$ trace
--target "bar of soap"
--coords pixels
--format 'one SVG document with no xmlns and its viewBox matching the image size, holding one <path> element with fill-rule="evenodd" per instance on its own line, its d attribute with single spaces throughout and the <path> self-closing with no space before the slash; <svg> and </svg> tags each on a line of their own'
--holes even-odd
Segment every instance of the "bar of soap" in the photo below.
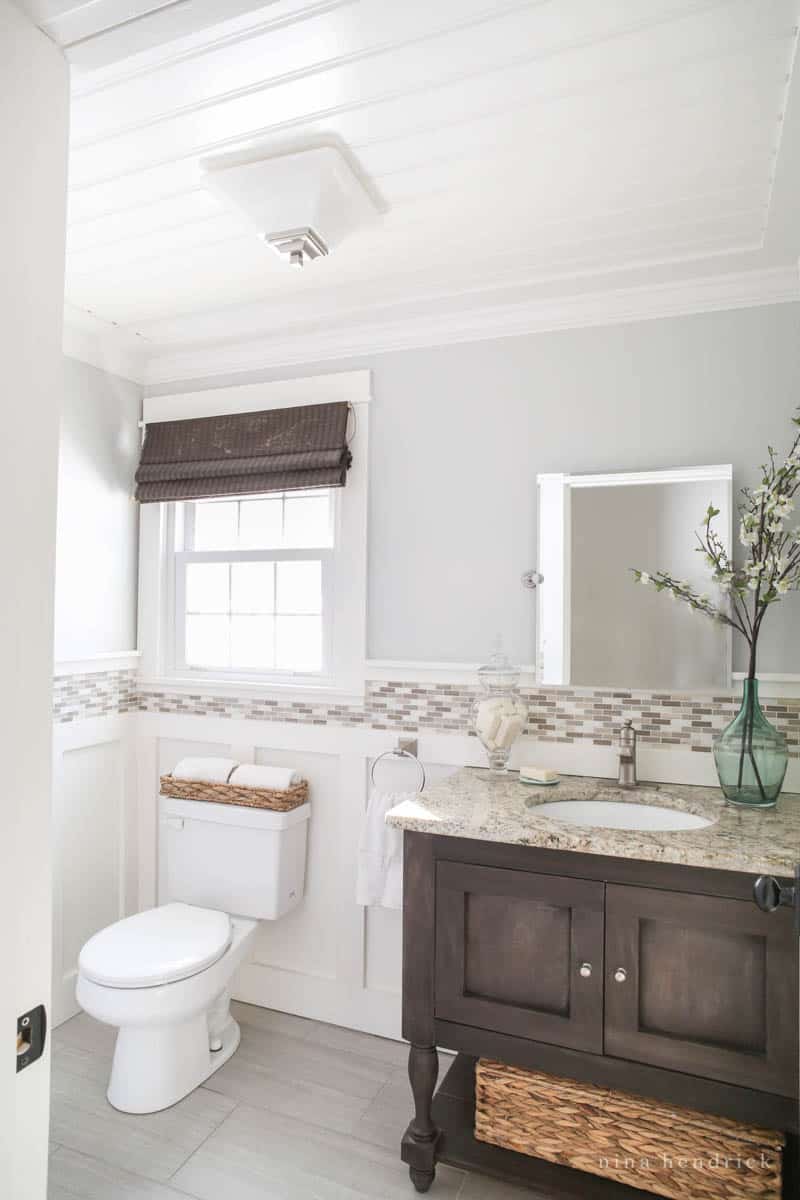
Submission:
<svg viewBox="0 0 800 1200">
<path fill-rule="evenodd" d="M 524 766 L 520 768 L 520 781 L 542 784 L 553 784 L 559 782 L 559 776 L 557 772 L 550 769 L 533 766 Z"/>
</svg>

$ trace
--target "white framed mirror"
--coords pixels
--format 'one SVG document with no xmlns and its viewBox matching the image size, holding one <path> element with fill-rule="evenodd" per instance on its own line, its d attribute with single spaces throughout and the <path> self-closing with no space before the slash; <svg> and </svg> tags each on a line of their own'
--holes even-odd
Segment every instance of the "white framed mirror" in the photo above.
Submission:
<svg viewBox="0 0 800 1200">
<path fill-rule="evenodd" d="M 665 569 L 711 595 L 713 590 L 703 556 L 696 552 L 696 534 L 710 503 L 720 512 L 714 523 L 728 550 L 731 546 L 733 509 L 731 464 L 644 472 L 589 475 L 549 474 L 538 476 L 539 569 L 544 579 L 537 591 L 537 680 L 543 684 L 672 691 L 728 689 L 732 676 L 731 632 L 654 589 L 637 586 L 633 569 L 651 572 Z"/>
</svg>

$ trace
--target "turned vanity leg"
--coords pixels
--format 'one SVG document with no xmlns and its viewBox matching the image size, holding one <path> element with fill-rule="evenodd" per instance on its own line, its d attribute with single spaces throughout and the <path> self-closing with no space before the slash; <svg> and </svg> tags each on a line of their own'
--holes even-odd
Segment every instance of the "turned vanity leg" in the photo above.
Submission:
<svg viewBox="0 0 800 1200">
<path fill-rule="evenodd" d="M 435 867 L 432 836 L 407 831 L 404 840 L 403 991 L 403 1035 L 409 1043 L 408 1072 L 414 1104 L 414 1115 L 402 1138 L 401 1159 L 408 1166 L 412 1183 L 418 1192 L 427 1192 L 434 1180 L 437 1149 L 441 1134 L 433 1121 L 431 1108 L 438 1077 L 438 1056 L 435 1043 L 434 992 L 435 910 Z"/>
<path fill-rule="evenodd" d="M 427 1192 L 435 1178 L 435 1166 L 436 1148 L 440 1132 L 432 1120 L 431 1105 L 438 1077 L 438 1054 L 435 1047 L 412 1045 L 409 1050 L 408 1071 L 415 1107 L 415 1114 L 407 1130 L 403 1141 L 405 1153 L 403 1158 L 409 1163 L 411 1180 L 418 1192 Z"/>
</svg>

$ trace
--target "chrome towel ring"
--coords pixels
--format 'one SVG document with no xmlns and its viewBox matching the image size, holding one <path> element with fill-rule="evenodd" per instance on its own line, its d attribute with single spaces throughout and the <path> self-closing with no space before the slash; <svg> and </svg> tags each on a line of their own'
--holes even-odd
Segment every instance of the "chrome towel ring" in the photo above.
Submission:
<svg viewBox="0 0 800 1200">
<path fill-rule="evenodd" d="M 423 765 L 416 755 L 404 748 L 398 747 L 398 748 L 386 751 L 378 755 L 373 761 L 370 772 L 371 785 L 375 786 L 375 768 L 380 761 L 387 757 L 402 757 L 410 759 L 416 763 L 420 771 L 421 781 L 417 791 L 421 792 L 424 790 L 426 782 L 426 773 Z"/>
</svg>

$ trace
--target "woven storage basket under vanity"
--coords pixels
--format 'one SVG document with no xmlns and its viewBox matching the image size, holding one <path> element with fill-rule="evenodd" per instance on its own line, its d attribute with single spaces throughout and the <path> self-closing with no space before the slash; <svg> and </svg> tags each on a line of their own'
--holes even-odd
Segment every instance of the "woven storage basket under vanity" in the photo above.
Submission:
<svg viewBox="0 0 800 1200">
<path fill-rule="evenodd" d="M 161 794 L 174 798 L 211 802 L 265 809 L 280 812 L 288 812 L 307 802 L 309 793 L 308 781 L 304 780 L 284 790 L 279 790 L 222 783 L 178 779 L 169 774 L 161 776 Z"/>
<path fill-rule="evenodd" d="M 514 1151 L 595 1174 L 675 1200 L 781 1200 L 784 1135 L 731 1120 L 671 1106 L 618 1091 L 512 1067 L 482 1058 L 475 1067 L 475 1138 Z"/>
</svg>

